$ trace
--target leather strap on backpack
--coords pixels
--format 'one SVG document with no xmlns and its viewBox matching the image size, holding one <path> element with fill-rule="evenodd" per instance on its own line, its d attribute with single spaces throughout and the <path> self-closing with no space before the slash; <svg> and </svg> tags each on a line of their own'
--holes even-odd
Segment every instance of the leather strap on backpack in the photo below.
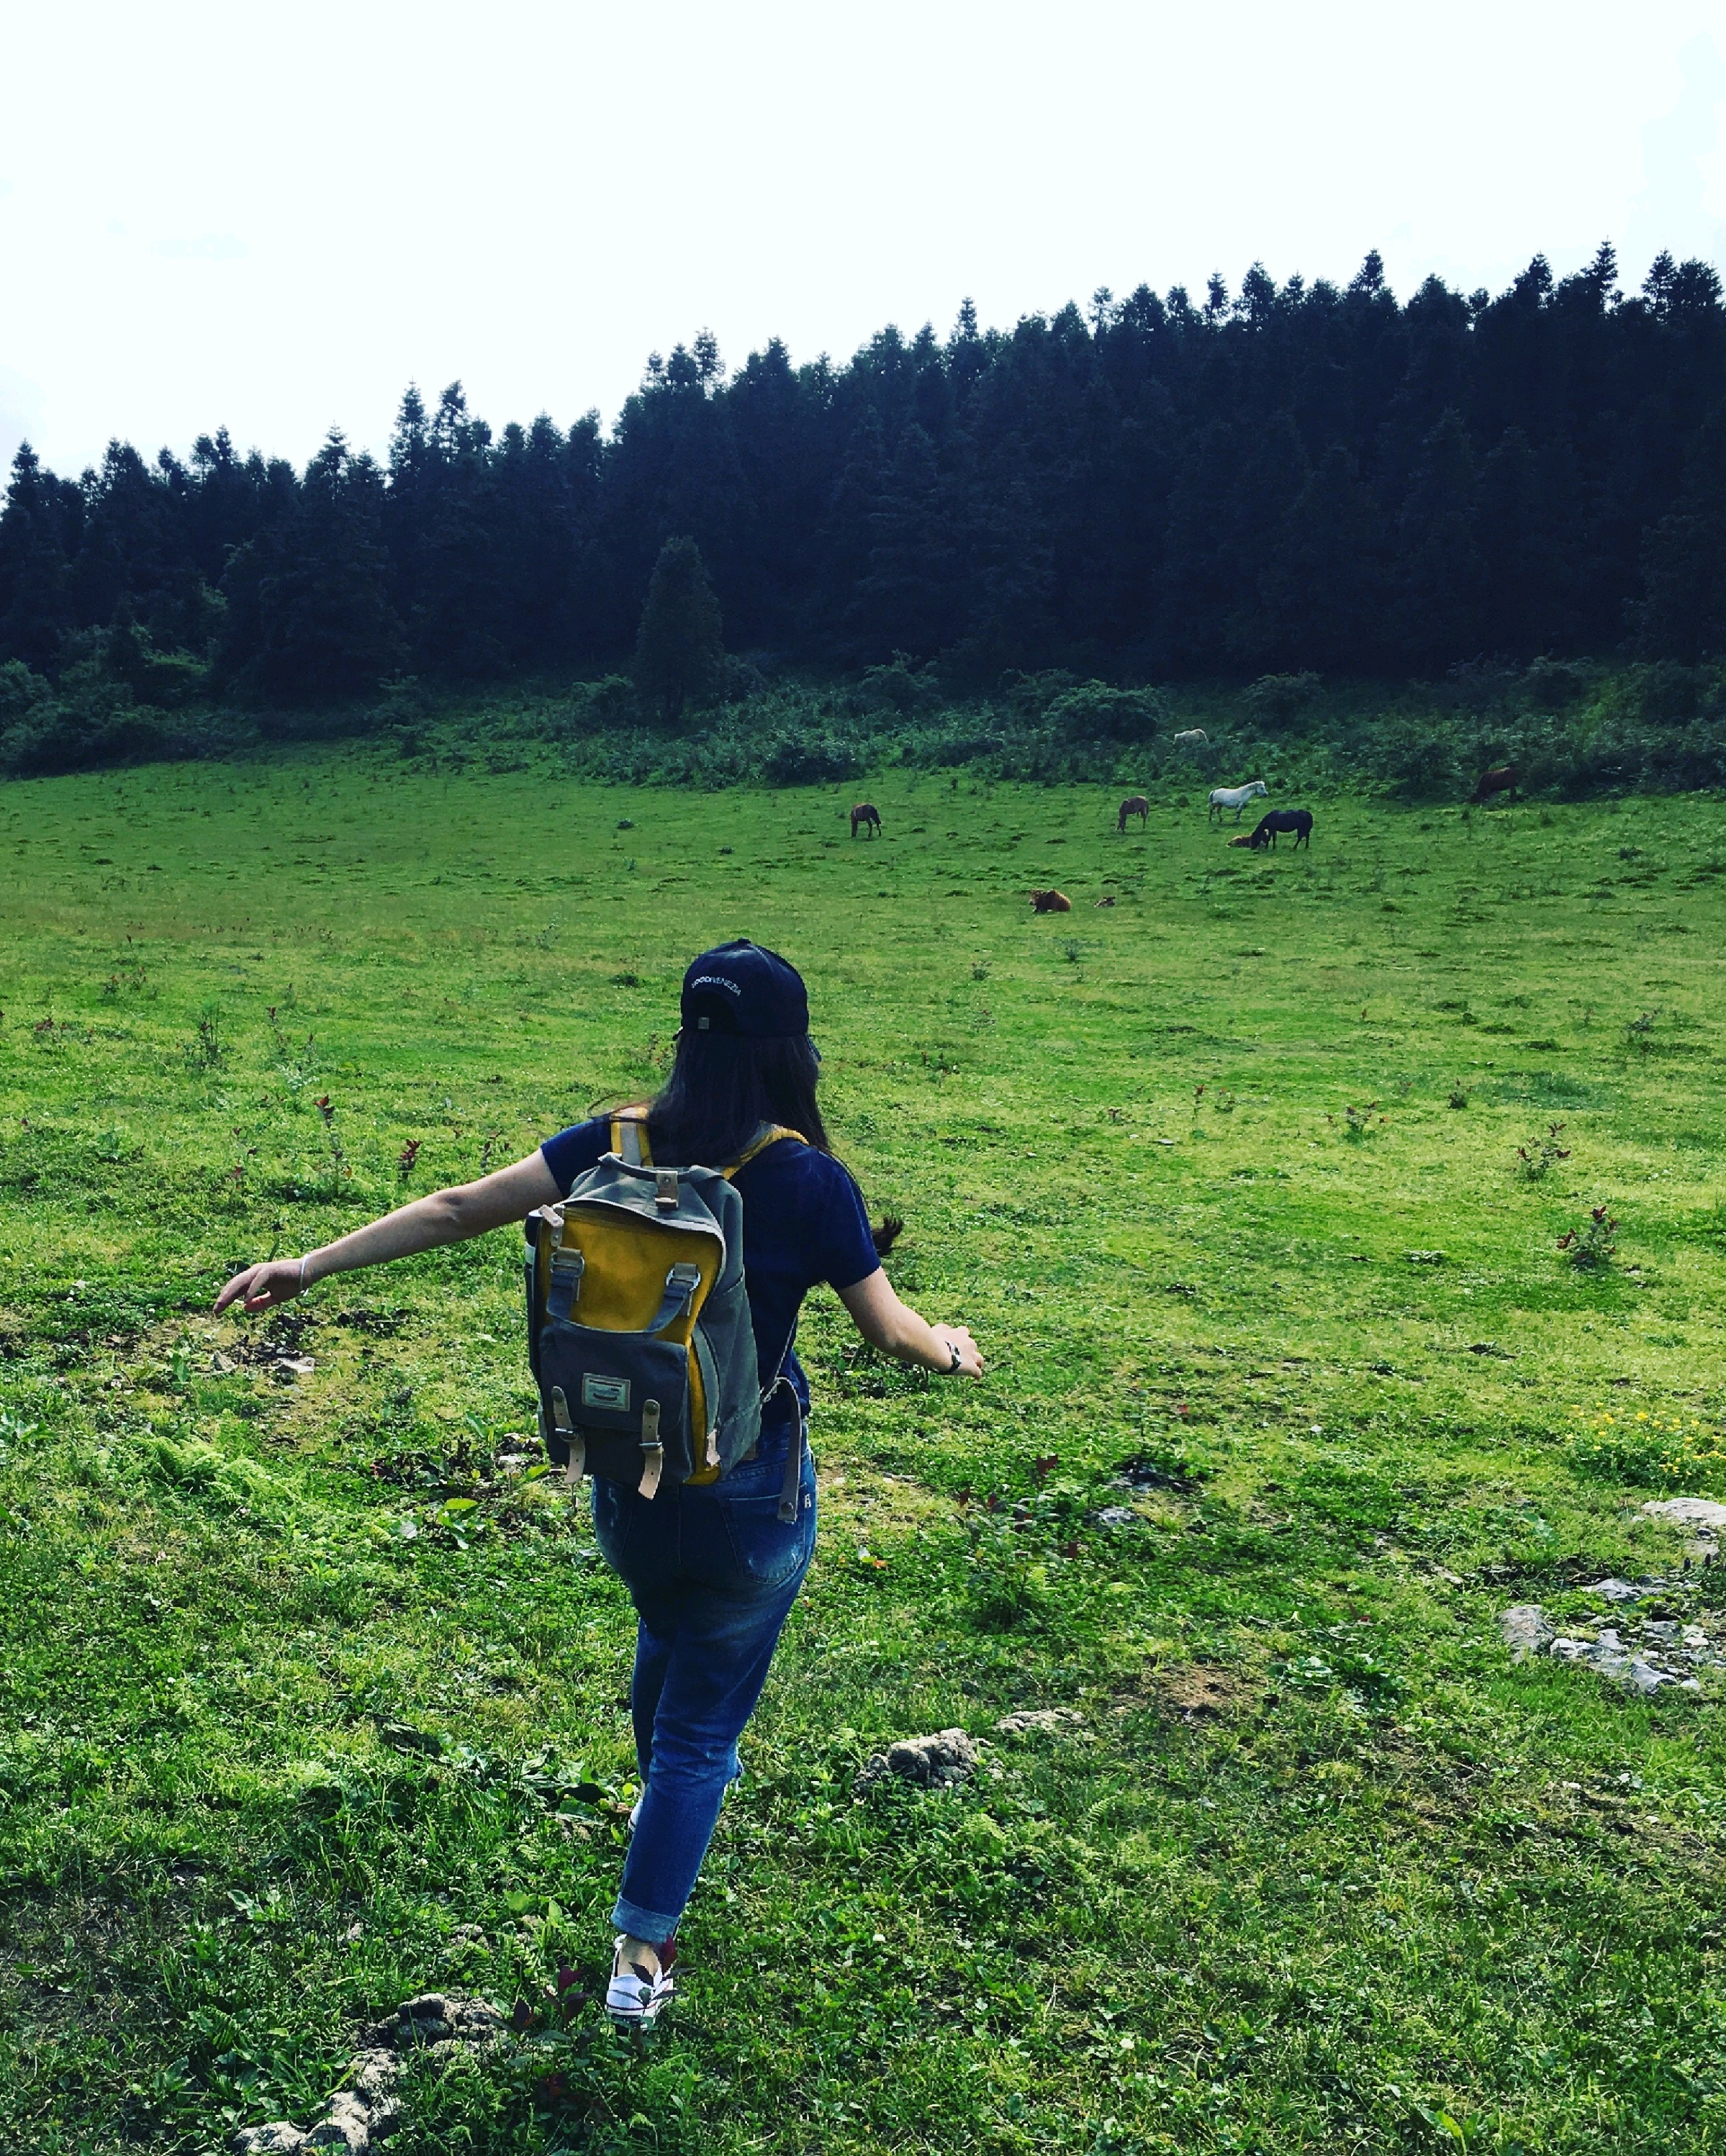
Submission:
<svg viewBox="0 0 1726 2156">
<path fill-rule="evenodd" d="M 791 1436 L 788 1449 L 787 1467 L 780 1494 L 777 1516 L 782 1524 L 794 1524 L 797 1519 L 799 1509 L 801 1473 L 805 1439 L 800 1403 L 797 1403 Z"/>
<path fill-rule="evenodd" d="M 652 1166 L 647 1127 L 648 1109 L 645 1104 L 635 1104 L 613 1115 L 609 1127 L 610 1149 L 631 1166 Z"/>
<path fill-rule="evenodd" d="M 643 1103 L 619 1110 L 609 1120 L 610 1149 L 630 1166 L 654 1168 L 648 1134 L 648 1106 Z M 736 1161 L 721 1171 L 727 1180 L 771 1146 L 786 1138 L 807 1144 L 804 1134 L 792 1127 L 771 1124 L 764 1125 Z"/>
</svg>

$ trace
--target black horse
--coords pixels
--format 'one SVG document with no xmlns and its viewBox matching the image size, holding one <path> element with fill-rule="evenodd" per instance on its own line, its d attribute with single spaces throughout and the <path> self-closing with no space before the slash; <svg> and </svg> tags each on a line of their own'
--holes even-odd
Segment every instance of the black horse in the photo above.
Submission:
<svg viewBox="0 0 1726 2156">
<path fill-rule="evenodd" d="M 1305 843 L 1310 850 L 1310 838 L 1313 820 L 1312 814 L 1303 809 L 1271 811 L 1263 817 L 1251 835 L 1248 843 L 1251 847 L 1259 850 L 1267 844 L 1275 850 L 1279 834 L 1294 833 L 1296 848 Z"/>
</svg>

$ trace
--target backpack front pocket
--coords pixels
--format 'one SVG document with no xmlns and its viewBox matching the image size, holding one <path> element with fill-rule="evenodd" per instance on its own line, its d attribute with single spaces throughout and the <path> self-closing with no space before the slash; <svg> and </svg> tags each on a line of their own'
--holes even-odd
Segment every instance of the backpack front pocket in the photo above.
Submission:
<svg viewBox="0 0 1726 2156">
<path fill-rule="evenodd" d="M 557 1321 L 545 1328 L 541 1337 L 541 1383 L 554 1430 L 572 1430 L 585 1440 L 588 1471 L 634 1483 L 643 1471 L 644 1455 L 652 1453 L 657 1467 L 676 1481 L 686 1479 L 691 1469 L 689 1408 L 689 1358 L 685 1346 L 645 1334 L 620 1332 Z"/>
</svg>

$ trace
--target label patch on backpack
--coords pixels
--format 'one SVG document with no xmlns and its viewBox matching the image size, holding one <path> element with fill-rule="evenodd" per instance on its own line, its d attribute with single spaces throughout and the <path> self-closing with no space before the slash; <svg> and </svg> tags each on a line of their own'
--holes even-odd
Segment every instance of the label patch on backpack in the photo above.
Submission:
<svg viewBox="0 0 1726 2156">
<path fill-rule="evenodd" d="M 608 1411 L 627 1412 L 629 1407 L 630 1383 L 628 1380 L 583 1373 L 582 1382 L 582 1402 L 584 1406 Z"/>
</svg>

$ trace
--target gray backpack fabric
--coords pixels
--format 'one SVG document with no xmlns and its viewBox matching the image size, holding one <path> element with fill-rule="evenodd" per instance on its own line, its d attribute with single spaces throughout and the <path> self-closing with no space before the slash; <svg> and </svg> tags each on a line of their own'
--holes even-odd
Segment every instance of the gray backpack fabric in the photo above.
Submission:
<svg viewBox="0 0 1726 2156">
<path fill-rule="evenodd" d="M 645 1117 L 624 1116 L 613 1121 L 614 1150 L 577 1178 L 566 1199 L 528 1216 L 525 1270 L 531 1364 L 539 1388 L 541 1439 L 573 1488 L 585 1472 L 626 1484 L 650 1501 L 663 1481 L 701 1485 L 720 1480 L 758 1447 L 763 1404 L 783 1379 L 778 1370 L 763 1389 L 742 1260 L 742 1199 L 731 1179 L 738 1168 L 789 1132 L 771 1127 L 728 1169 L 659 1167 L 646 1158 Z M 803 1441 L 800 1416 L 789 1450 L 778 1515 L 788 1523 L 797 1517 Z"/>
</svg>

